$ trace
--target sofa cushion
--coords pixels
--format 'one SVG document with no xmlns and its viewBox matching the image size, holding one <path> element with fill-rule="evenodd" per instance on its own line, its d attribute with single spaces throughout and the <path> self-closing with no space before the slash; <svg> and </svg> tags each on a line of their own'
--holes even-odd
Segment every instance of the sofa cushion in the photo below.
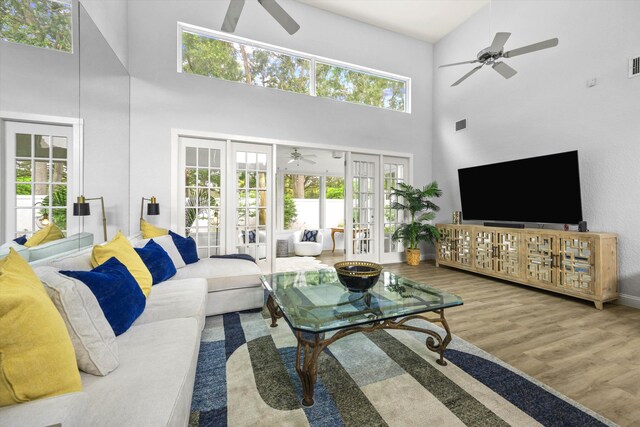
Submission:
<svg viewBox="0 0 640 427">
<path fill-rule="evenodd" d="M 146 307 L 144 311 L 134 324 L 134 326 L 158 321 L 179 318 L 193 318 L 197 320 L 200 327 L 204 327 L 207 292 L 207 284 L 205 279 L 200 278 L 192 279 L 166 281 L 154 286 L 152 292 L 148 298 Z"/>
<path fill-rule="evenodd" d="M 87 396 L 85 392 L 74 392 L 24 403 L 3 408 L 0 408 L 0 426 L 21 427 L 44 426 L 85 427 L 84 417 L 86 412 Z"/>
<path fill-rule="evenodd" d="M 152 284 L 155 285 L 169 279 L 176 273 L 176 269 L 171 259 L 165 250 L 152 239 L 142 248 L 134 248 L 148 269 L 152 276 L 153 281 Z"/>
<path fill-rule="evenodd" d="M 95 296 L 107 320 L 111 326 L 116 336 L 125 332 L 140 315 L 144 310 L 146 300 L 140 288 L 126 266 L 113 256 L 108 260 L 91 271 L 59 271 L 65 275 L 80 280 L 89 287 Z"/>
<path fill-rule="evenodd" d="M 132 245 L 122 233 L 118 232 L 114 239 L 104 244 L 94 246 L 91 257 L 91 263 L 94 268 L 114 257 L 124 264 L 136 281 L 145 296 L 149 295 L 153 281 L 151 274 L 140 257 L 135 251 Z"/>
<path fill-rule="evenodd" d="M 183 426 L 188 424 L 188 420 L 200 341 L 200 331 L 197 321 L 191 317 L 154 322 L 135 326 L 117 338 L 120 354 L 120 367 L 106 377 L 97 377 L 82 373 L 84 389 L 88 396 L 89 411 L 85 416 L 85 426 Z"/>
<path fill-rule="evenodd" d="M 175 269 L 180 269 L 186 265 L 171 236 L 167 235 L 153 238 L 154 242 L 161 246 L 169 256 L 174 265 Z M 151 239 L 135 239 L 132 243 L 135 248 L 141 248 L 145 246 Z"/>
<path fill-rule="evenodd" d="M 26 261 L 11 248 L 9 255 L 0 262 L 0 406 L 4 406 L 81 390 L 81 384 L 72 344 L 63 321 L 40 281 Z"/>
<path fill-rule="evenodd" d="M 195 263 L 191 264 L 179 270 L 171 280 L 178 280 L 192 278 L 206 278 L 209 292 L 213 292 L 234 289 L 261 286 L 260 277 L 262 273 L 260 269 L 254 262 L 238 259 L 208 258 L 204 258 Z"/>
<path fill-rule="evenodd" d="M 186 265 L 198 262 L 197 248 L 195 240 L 191 237 L 184 237 L 177 234 L 169 230 L 169 234 L 172 238 Z"/>
<path fill-rule="evenodd" d="M 57 225 L 56 226 L 53 222 L 48 225 L 35 233 L 23 244 L 27 247 L 34 247 L 45 243 L 64 238 L 64 235 Z"/>
<path fill-rule="evenodd" d="M 74 347 L 78 367 L 83 371 L 96 375 L 106 375 L 118 367 L 118 351 L 115 335 L 92 291 L 82 282 L 59 273 L 54 267 L 38 267 L 35 271 L 43 283 L 50 297 L 64 321 Z"/>
</svg>

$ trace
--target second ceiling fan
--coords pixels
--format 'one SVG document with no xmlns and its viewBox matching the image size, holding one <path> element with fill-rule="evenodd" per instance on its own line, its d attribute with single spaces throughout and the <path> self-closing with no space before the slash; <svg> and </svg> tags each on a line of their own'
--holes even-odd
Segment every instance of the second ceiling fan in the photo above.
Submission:
<svg viewBox="0 0 640 427">
<path fill-rule="evenodd" d="M 510 58 L 521 55 L 557 46 L 559 41 L 558 38 L 554 38 L 504 52 L 504 46 L 512 33 L 506 32 L 497 32 L 491 45 L 477 53 L 477 59 L 469 61 L 447 64 L 439 66 L 440 68 L 465 64 L 480 63 L 480 65 L 474 68 L 450 86 L 456 86 L 476 72 L 485 65 L 490 65 L 496 71 L 506 79 L 513 77 L 517 71 L 499 59 L 506 58 Z"/>
<path fill-rule="evenodd" d="M 288 33 L 292 35 L 300 29 L 300 25 L 274 0 L 257 0 L 264 8 Z M 233 33 L 234 32 L 244 6 L 246 0 L 230 0 L 229 6 L 226 13 L 221 30 L 225 32 Z"/>
</svg>

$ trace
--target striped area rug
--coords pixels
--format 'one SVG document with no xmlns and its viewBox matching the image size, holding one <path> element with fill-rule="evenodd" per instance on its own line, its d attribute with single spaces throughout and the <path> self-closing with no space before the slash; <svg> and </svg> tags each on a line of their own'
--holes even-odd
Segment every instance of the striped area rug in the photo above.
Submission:
<svg viewBox="0 0 640 427">
<path fill-rule="evenodd" d="M 458 337 L 454 337 L 446 352 L 448 366 L 442 367 L 435 363 L 436 355 L 425 348 L 425 335 L 406 331 L 378 331 L 367 334 L 355 334 L 339 340 L 328 347 L 319 359 L 314 407 L 306 408 L 301 406 L 302 390 L 295 368 L 296 340 L 284 319 L 278 320 L 278 327 L 271 328 L 268 313 L 264 310 L 208 317 L 202 339 L 192 403 L 191 426 L 426 426 L 599 426 L 615 424 L 518 371 Z"/>
</svg>

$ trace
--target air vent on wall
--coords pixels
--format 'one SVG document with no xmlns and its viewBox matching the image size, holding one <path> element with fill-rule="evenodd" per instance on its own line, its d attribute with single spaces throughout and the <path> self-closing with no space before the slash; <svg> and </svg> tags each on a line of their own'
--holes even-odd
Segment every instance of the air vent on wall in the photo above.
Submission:
<svg viewBox="0 0 640 427">
<path fill-rule="evenodd" d="M 462 119 L 464 120 L 457 121 L 455 125 L 456 132 L 459 131 L 466 129 L 467 125 L 466 123 L 466 119 Z"/>
<path fill-rule="evenodd" d="M 632 58 L 629 59 L 629 78 L 639 76 L 640 74 L 640 56 Z"/>
</svg>

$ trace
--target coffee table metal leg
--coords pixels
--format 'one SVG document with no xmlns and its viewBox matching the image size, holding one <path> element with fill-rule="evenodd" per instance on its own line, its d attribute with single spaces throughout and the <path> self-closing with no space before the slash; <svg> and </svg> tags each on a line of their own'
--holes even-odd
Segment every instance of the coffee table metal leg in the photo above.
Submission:
<svg viewBox="0 0 640 427">
<path fill-rule="evenodd" d="M 296 370 L 299 376 L 303 390 L 303 395 L 302 404 L 307 407 L 313 406 L 314 402 L 314 388 L 317 377 L 317 360 L 324 347 L 325 341 L 318 338 L 320 337 L 316 334 L 313 341 L 304 339 L 301 332 L 297 331 L 295 335 L 298 341 L 296 356 Z"/>
<path fill-rule="evenodd" d="M 271 327 L 277 327 L 277 319 L 280 319 L 282 316 L 282 312 L 281 310 L 275 302 L 270 294 L 269 295 L 266 304 L 270 314 L 272 320 Z"/>
</svg>

